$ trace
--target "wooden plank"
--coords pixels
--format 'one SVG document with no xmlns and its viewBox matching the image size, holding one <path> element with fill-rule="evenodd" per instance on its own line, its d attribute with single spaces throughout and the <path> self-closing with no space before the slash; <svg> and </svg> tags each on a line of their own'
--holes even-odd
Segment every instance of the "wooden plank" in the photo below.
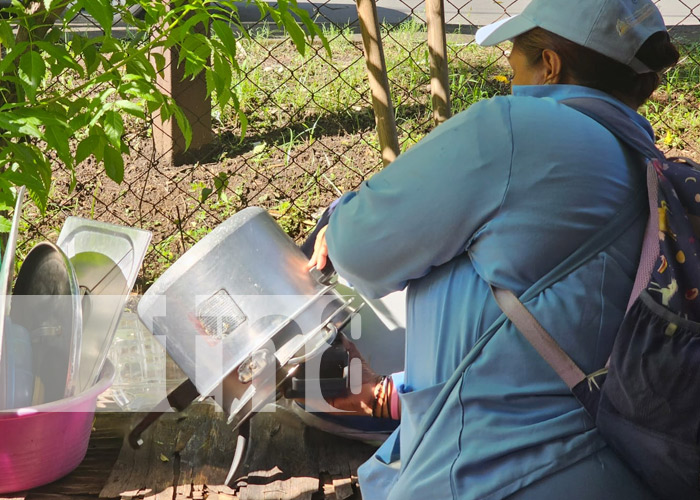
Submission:
<svg viewBox="0 0 700 500">
<path fill-rule="evenodd" d="M 254 416 L 251 421 L 250 449 L 245 462 L 248 473 L 235 485 L 241 500 L 293 499 L 298 498 L 360 499 L 360 495 L 353 487 L 357 466 L 371 456 L 377 447 L 335 436 L 305 425 L 296 415 L 284 410 L 271 413 L 261 413 Z"/>
<path fill-rule="evenodd" d="M 96 496 L 90 495 L 69 495 L 65 494 L 45 493 L 30 493 L 26 497 L 27 500 L 94 500 Z"/>
<path fill-rule="evenodd" d="M 139 450 L 134 450 L 125 442 L 110 476 L 100 493 L 101 497 L 111 498 L 127 496 L 131 492 L 146 492 L 145 497 L 160 500 L 170 500 L 180 497 L 190 497 L 192 485 L 202 486 L 211 484 L 218 485 L 220 493 L 234 493 L 230 488 L 226 489 L 223 485 L 234 452 L 235 435 L 227 424 L 225 414 L 217 409 L 213 404 L 194 404 L 182 413 L 165 413 L 143 436 L 144 443 Z"/>
<path fill-rule="evenodd" d="M 431 90 L 433 110 L 433 118 L 438 125 L 450 117 L 451 111 L 446 39 L 444 21 L 444 0 L 426 0 L 426 19 L 430 60 Z"/>
<path fill-rule="evenodd" d="M 226 423 L 226 416 L 212 404 L 192 405 L 186 412 L 165 414 L 144 436 L 144 444 L 140 450 L 132 450 L 123 438 L 143 415 L 125 413 L 98 417 L 86 460 L 76 472 L 63 480 L 25 494 L 15 494 L 8 498 L 20 500 L 93 500 L 99 497 L 129 500 L 273 500 L 325 498 L 357 500 L 361 498 L 355 487 L 357 466 L 369 457 L 374 450 L 372 446 L 335 437 L 305 425 L 291 412 L 260 413 L 253 418 L 251 426 L 251 445 L 246 456 L 244 474 L 233 488 L 223 485 L 234 452 L 235 435 Z"/>
<path fill-rule="evenodd" d="M 368 75 L 378 136 L 383 162 L 385 166 L 392 162 L 400 153 L 398 137 L 385 60 L 375 0 L 356 0 L 358 16 L 360 25 Z"/>
</svg>

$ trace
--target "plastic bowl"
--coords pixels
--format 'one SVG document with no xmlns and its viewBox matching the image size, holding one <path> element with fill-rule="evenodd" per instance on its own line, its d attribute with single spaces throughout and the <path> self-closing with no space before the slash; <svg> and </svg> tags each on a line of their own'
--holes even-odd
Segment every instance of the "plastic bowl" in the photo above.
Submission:
<svg viewBox="0 0 700 500">
<path fill-rule="evenodd" d="M 86 454 L 98 396 L 111 386 L 114 375 L 114 366 L 106 360 L 97 383 L 76 396 L 40 405 L 0 412 L 0 494 L 31 489 L 51 482 L 68 474 L 78 466 Z"/>
</svg>

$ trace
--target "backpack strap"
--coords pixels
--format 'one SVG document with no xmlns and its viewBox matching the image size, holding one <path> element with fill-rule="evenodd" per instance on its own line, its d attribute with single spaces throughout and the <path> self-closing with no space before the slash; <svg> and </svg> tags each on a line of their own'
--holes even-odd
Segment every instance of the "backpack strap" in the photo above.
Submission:
<svg viewBox="0 0 700 500">
<path fill-rule="evenodd" d="M 536 350 L 539 354 L 554 370 L 571 390 L 587 377 L 584 373 L 566 353 L 538 321 L 522 303 L 513 292 L 490 285 L 494 297 L 501 310 Z"/>
<path fill-rule="evenodd" d="M 562 103 L 590 117 L 605 127 L 622 142 L 648 159 L 657 159 L 662 160 L 666 157 L 641 130 L 614 105 L 602 99 L 590 97 L 586 98 L 573 98 L 560 101 Z"/>
<path fill-rule="evenodd" d="M 648 136 L 639 129 L 619 108 L 607 101 L 597 98 L 588 97 L 567 99 L 560 102 L 590 117 L 605 127 L 623 143 L 649 160 L 665 161 L 665 156 L 653 143 Z M 658 234 L 658 217 L 650 217 L 648 221 L 643 242 L 639 266 L 627 307 L 628 312 L 650 279 L 654 266 L 659 255 Z M 647 168 L 647 181 L 648 201 L 650 214 L 654 214 L 658 206 L 658 181 L 656 169 L 651 162 Z M 677 158 L 672 160 L 680 160 L 699 170 L 700 165 L 686 158 Z"/>
</svg>

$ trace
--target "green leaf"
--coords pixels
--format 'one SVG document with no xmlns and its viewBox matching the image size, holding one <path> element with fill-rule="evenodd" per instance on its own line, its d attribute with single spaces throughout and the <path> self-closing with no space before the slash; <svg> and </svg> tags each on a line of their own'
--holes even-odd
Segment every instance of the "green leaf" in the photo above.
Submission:
<svg viewBox="0 0 700 500">
<path fill-rule="evenodd" d="M 106 111 L 102 120 L 102 126 L 109 142 L 113 147 L 118 148 L 120 147 L 122 140 L 122 135 L 124 131 L 124 125 L 121 116 L 116 111 Z"/>
<path fill-rule="evenodd" d="M 245 136 L 247 129 L 248 122 L 247 117 L 244 112 L 241 108 L 240 102 L 238 97 L 236 94 L 232 94 L 232 98 L 233 106 L 237 113 L 241 124 L 241 135 L 240 142 L 242 142 Z M 265 145 L 263 148 L 267 146 Z"/>
<path fill-rule="evenodd" d="M 12 49 L 15 44 L 15 36 L 12 27 L 8 21 L 4 19 L 0 19 L 0 44 L 7 50 Z"/>
<path fill-rule="evenodd" d="M 232 77 L 232 69 L 230 64 L 226 64 L 226 62 L 221 54 L 215 54 L 214 59 L 213 70 L 207 70 L 207 78 L 208 92 L 216 91 L 217 100 L 222 110 L 231 99 Z"/>
<path fill-rule="evenodd" d="M 213 190 L 211 188 L 205 187 L 207 188 L 203 188 L 201 194 L 200 199 L 200 203 L 204 203 L 208 197 L 212 194 Z"/>
<path fill-rule="evenodd" d="M 191 126 L 189 121 L 182 110 L 176 104 L 172 110 L 179 128 L 182 133 L 185 140 L 185 149 L 189 149 L 192 139 L 192 131 Z"/>
<path fill-rule="evenodd" d="M 150 54 L 151 58 L 155 64 L 155 68 L 157 73 L 162 73 L 165 68 L 166 64 L 166 59 L 162 53 L 154 52 Z"/>
<path fill-rule="evenodd" d="M 228 175 L 224 172 L 220 172 L 214 179 L 214 183 L 215 189 L 217 194 L 220 195 L 223 190 L 227 188 L 229 181 Z"/>
<path fill-rule="evenodd" d="M 211 50 L 207 38 L 200 34 L 194 34 L 185 39 L 179 49 L 179 56 L 178 65 L 185 61 L 185 67 L 184 78 L 188 78 L 197 75 L 205 68 L 208 63 L 208 59 L 211 53 Z"/>
<path fill-rule="evenodd" d="M 117 39 L 110 37 L 103 37 L 99 52 L 102 54 L 118 53 L 123 51 L 122 47 Z"/>
<path fill-rule="evenodd" d="M 73 158 L 71 154 L 69 145 L 70 135 L 67 128 L 57 127 L 47 127 L 45 134 L 46 141 L 49 147 L 55 149 L 59 157 L 64 164 L 70 168 L 73 164 Z"/>
<path fill-rule="evenodd" d="M 138 53 L 128 60 L 126 66 L 127 74 L 134 75 L 138 75 L 142 77 L 148 77 L 151 79 L 156 79 L 156 72 L 152 63 L 148 60 L 144 54 Z"/>
<path fill-rule="evenodd" d="M 77 165 L 82 162 L 92 154 L 93 154 L 97 157 L 96 153 L 100 147 L 102 139 L 99 135 L 90 135 L 81 141 L 77 148 L 75 156 L 75 161 Z M 100 157 L 102 154 L 100 151 Z"/>
<path fill-rule="evenodd" d="M 5 182 L 9 182 L 17 186 L 26 186 L 32 199 L 43 213 L 46 207 L 51 180 L 51 166 L 47 157 L 36 146 L 26 143 L 10 143 L 0 151 L 0 163 L 9 164 L 9 168 L 0 174 Z"/>
<path fill-rule="evenodd" d="M 12 135 L 23 135 L 20 131 L 20 126 L 16 119 L 16 114 L 9 111 L 4 112 L 0 113 L 0 130 L 9 132 Z"/>
<path fill-rule="evenodd" d="M 12 227 L 12 221 L 1 215 L 0 216 L 0 233 L 8 233 L 11 231 Z"/>
<path fill-rule="evenodd" d="M 7 51 L 0 61 L 0 75 L 6 75 L 8 72 L 8 70 L 11 66 L 15 62 L 17 58 L 26 53 L 25 51 L 29 44 L 26 42 L 21 42 L 13 47 L 11 50 Z"/>
<path fill-rule="evenodd" d="M 30 118 L 28 119 L 17 119 L 17 123 L 19 126 L 18 133 L 21 135 L 28 135 L 38 139 L 43 139 L 44 135 L 40 128 L 41 124 L 38 120 Z"/>
<path fill-rule="evenodd" d="M 41 56 L 35 51 L 29 51 L 20 58 L 18 76 L 26 94 L 30 101 L 34 102 L 37 89 L 41 83 L 46 73 L 46 66 Z"/>
<path fill-rule="evenodd" d="M 77 63 L 72 55 L 68 51 L 64 45 L 60 44 L 51 43 L 43 41 L 36 41 L 35 45 L 53 59 L 52 64 L 52 70 L 55 75 L 59 75 L 64 69 L 71 69 L 76 71 L 83 77 L 83 68 Z"/>
<path fill-rule="evenodd" d="M 299 26 L 296 19 L 287 11 L 285 10 L 281 12 L 281 18 L 285 28 L 292 39 L 298 51 L 302 56 L 305 54 L 306 44 L 306 36 L 303 30 Z"/>
<path fill-rule="evenodd" d="M 0 173 L 0 204 L 5 207 L 5 211 L 9 210 L 14 204 L 15 200 L 14 201 L 15 195 L 14 197 L 13 189 L 14 185 L 3 178 L 3 173 Z"/>
<path fill-rule="evenodd" d="M 98 52 L 92 41 L 90 43 L 86 44 L 82 47 L 82 55 L 85 62 L 86 70 L 88 74 L 92 73 L 96 70 L 99 65 L 100 61 Z"/>
<path fill-rule="evenodd" d="M 77 184 L 77 178 L 75 172 L 75 171 L 72 167 L 70 170 L 70 178 L 69 193 L 73 193 Z"/>
<path fill-rule="evenodd" d="M 131 101 L 125 100 L 119 100 L 114 103 L 115 108 L 116 108 L 140 119 L 145 119 L 145 114 L 143 110 L 143 107 Z"/>
<path fill-rule="evenodd" d="M 214 91 L 218 90 L 218 83 L 220 79 L 216 73 L 216 72 L 208 68 L 205 73 L 206 91 L 207 97 L 210 97 Z"/>
<path fill-rule="evenodd" d="M 215 20 L 212 24 L 213 30 L 226 48 L 228 52 L 226 55 L 231 59 L 235 59 L 237 48 L 236 38 L 233 34 L 231 26 L 221 21 Z"/>
<path fill-rule="evenodd" d="M 118 184 L 122 183 L 124 176 L 124 162 L 120 151 L 108 145 L 104 150 L 104 164 L 107 175 Z"/>
<path fill-rule="evenodd" d="M 326 51 L 327 57 L 332 58 L 332 52 L 327 38 L 324 32 L 319 25 L 314 22 L 307 11 L 301 8 L 299 8 L 295 5 L 289 9 L 300 18 L 310 34 L 313 36 L 318 36 L 322 43 Z"/>
<path fill-rule="evenodd" d="M 111 37 L 111 33 L 113 18 L 113 9 L 109 1 L 110 0 L 85 0 L 87 1 L 81 2 L 82 6 L 100 25 L 106 35 Z"/>
</svg>

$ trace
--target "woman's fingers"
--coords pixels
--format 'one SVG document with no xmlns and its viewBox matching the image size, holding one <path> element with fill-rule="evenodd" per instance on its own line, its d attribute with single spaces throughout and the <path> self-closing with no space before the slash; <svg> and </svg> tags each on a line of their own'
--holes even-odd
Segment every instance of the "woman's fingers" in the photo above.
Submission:
<svg viewBox="0 0 700 500">
<path fill-rule="evenodd" d="M 326 266 L 328 258 L 328 250 L 325 235 L 328 226 L 324 226 L 319 232 L 316 238 L 314 246 L 314 251 L 312 257 L 306 265 L 306 269 L 307 271 L 314 267 L 321 271 Z"/>
</svg>

